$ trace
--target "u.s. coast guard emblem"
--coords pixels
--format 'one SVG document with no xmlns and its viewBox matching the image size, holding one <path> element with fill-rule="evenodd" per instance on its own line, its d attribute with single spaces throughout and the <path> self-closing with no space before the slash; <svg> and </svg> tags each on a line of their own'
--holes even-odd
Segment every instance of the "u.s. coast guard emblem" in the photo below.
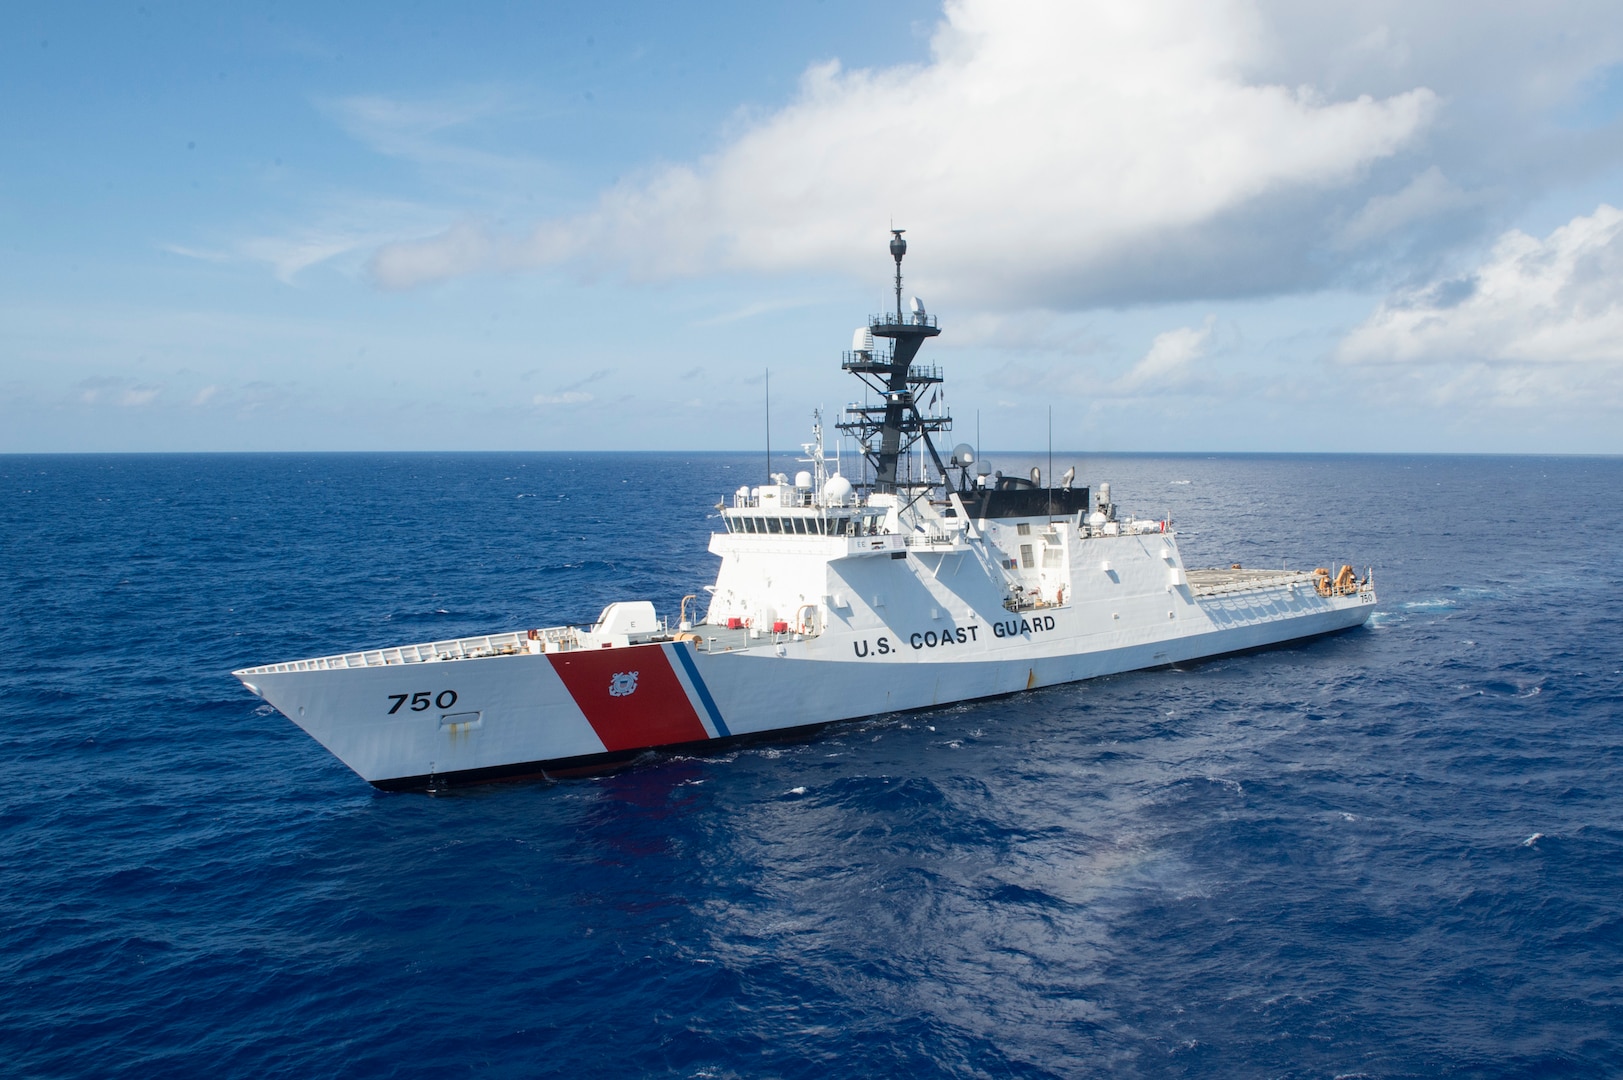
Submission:
<svg viewBox="0 0 1623 1080">
<path fill-rule="evenodd" d="M 633 671 L 626 673 L 613 673 L 609 688 L 609 695 L 617 697 L 628 696 L 635 692 L 637 686 L 638 672 Z"/>
</svg>

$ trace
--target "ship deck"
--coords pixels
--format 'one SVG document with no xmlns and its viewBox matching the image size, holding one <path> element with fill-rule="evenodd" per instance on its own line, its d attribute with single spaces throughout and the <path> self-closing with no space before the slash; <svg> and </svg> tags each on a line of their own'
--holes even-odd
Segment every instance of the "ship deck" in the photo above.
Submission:
<svg viewBox="0 0 1623 1080">
<path fill-rule="evenodd" d="M 241 669 L 232 673 L 240 677 L 266 674 L 456 661 L 548 652 L 564 652 L 586 647 L 577 641 L 575 627 L 556 627 L 538 631 L 536 639 L 530 639 L 527 632 L 512 632 L 358 651 Z M 705 652 L 741 651 L 761 647 L 771 647 L 776 641 L 790 635 L 756 634 L 748 628 L 732 629 L 700 623 L 690 632 L 698 636 L 694 646 Z M 636 645 L 677 640 L 672 632 L 632 635 L 627 644 Z"/>
<path fill-rule="evenodd" d="M 538 640 L 529 639 L 528 632 L 503 633 L 368 650 L 242 669 L 234 673 L 240 677 L 261 674 L 439 662 L 507 656 L 544 651 L 569 651 L 583 646 L 576 639 L 577 628 L 558 627 L 537 631 Z M 1186 571 L 1189 587 L 1195 597 L 1208 597 L 1295 585 L 1314 588 L 1313 575 L 1302 571 L 1229 569 L 1194 569 Z M 770 646 L 789 635 L 757 634 L 750 629 L 701 624 L 692 627 L 696 648 L 705 652 L 730 652 Z M 633 636 L 628 645 L 670 640 L 678 635 L 668 632 Z"/>
<path fill-rule="evenodd" d="M 260 674 L 369 667 L 517 655 L 529 651 L 527 635 L 521 631 L 359 651 L 242 669 L 232 673 L 239 677 Z"/>
<path fill-rule="evenodd" d="M 1186 576 L 1192 593 L 1198 597 L 1280 587 L 1295 584 L 1313 587 L 1312 575 L 1304 571 L 1277 570 L 1217 569 L 1187 569 Z"/>
</svg>

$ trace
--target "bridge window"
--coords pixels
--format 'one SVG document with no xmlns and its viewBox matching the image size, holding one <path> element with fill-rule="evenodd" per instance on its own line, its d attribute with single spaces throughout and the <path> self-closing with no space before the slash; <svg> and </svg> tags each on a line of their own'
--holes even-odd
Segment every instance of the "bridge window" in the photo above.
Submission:
<svg viewBox="0 0 1623 1080">
<path fill-rule="evenodd" d="M 1031 569 L 1035 567 L 1035 562 L 1033 549 L 1033 545 L 1029 544 L 1022 544 L 1020 548 L 1021 564 L 1023 569 Z"/>
</svg>

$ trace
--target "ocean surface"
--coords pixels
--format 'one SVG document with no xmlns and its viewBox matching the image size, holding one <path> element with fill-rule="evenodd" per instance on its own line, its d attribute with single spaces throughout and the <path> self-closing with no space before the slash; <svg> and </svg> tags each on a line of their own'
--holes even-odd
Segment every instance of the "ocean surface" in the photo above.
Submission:
<svg viewBox="0 0 1623 1080">
<path fill-rule="evenodd" d="M 606 778 L 493 785 L 436 796 L 379 794 L 230 678 L 234 667 L 360 648 L 592 619 L 609 599 L 652 598 L 664 612 L 713 578 L 705 543 L 717 499 L 763 472 L 760 456 L 712 454 L 0 456 L 0 761 L 0 1075 L 7 1077 L 1264 1077 L 1598 1077 L 1623 1069 L 1623 459 L 1363 456 L 1057 456 L 1141 516 L 1172 512 L 1189 565 L 1373 565 L 1381 601 L 1369 627 L 1305 644 L 919 713 L 888 715 L 709 757 L 655 756 Z M 1018 474 L 1037 459 L 994 454 L 996 467 Z"/>
</svg>

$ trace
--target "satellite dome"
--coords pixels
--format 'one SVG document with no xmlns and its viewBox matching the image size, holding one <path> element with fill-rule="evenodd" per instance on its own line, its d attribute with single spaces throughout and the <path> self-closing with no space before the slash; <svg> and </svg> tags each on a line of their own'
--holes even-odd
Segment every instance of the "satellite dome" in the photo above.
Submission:
<svg viewBox="0 0 1623 1080">
<path fill-rule="evenodd" d="M 810 472 L 805 470 L 800 470 L 795 474 L 794 481 L 794 488 L 801 490 L 810 490 L 812 486 L 812 477 Z"/>
<path fill-rule="evenodd" d="M 950 467 L 963 467 L 974 463 L 976 459 L 973 447 L 966 443 L 960 443 L 953 449 L 949 463 Z"/>
<path fill-rule="evenodd" d="M 823 496 L 825 504 L 840 505 L 849 497 L 853 489 L 849 480 L 837 473 L 828 478 L 823 487 Z"/>
</svg>

